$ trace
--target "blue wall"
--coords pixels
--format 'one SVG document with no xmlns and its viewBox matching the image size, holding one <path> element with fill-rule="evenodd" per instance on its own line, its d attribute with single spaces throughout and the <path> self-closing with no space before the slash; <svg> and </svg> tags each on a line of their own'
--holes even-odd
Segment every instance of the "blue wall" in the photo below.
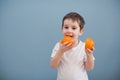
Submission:
<svg viewBox="0 0 120 80">
<path fill-rule="evenodd" d="M 88 37 L 92 37 L 94 40 L 96 44 L 95 49 L 96 47 L 96 51 L 94 53 L 96 59 L 95 60 L 95 67 L 93 71 L 89 72 L 88 73 L 90 80 L 120 80 L 120 64 L 119 60 L 120 52 L 120 42 L 119 37 L 120 31 L 119 33 L 120 27 L 120 1 L 118 0 L 58 0 L 60 1 L 54 0 L 0 0 L 0 80 L 54 80 L 56 79 L 57 71 L 56 69 L 51 69 L 49 64 L 51 52 L 56 42 L 60 40 L 62 38 L 61 27 L 62 20 L 63 16 L 69 12 L 74 11 L 79 13 L 84 17 L 86 22 L 85 26 L 85 30 L 84 34 L 79 38 L 83 41 Z"/>
</svg>

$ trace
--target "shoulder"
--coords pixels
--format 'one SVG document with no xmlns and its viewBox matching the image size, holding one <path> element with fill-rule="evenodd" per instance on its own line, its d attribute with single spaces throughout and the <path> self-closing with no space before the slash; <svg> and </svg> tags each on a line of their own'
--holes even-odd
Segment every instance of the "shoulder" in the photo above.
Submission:
<svg viewBox="0 0 120 80">
<path fill-rule="evenodd" d="M 55 45 L 57 48 L 60 44 L 60 42 L 57 42 Z"/>
<path fill-rule="evenodd" d="M 79 45 L 82 46 L 80 45 L 85 46 L 85 42 L 84 42 L 80 40 L 79 41 Z"/>
<path fill-rule="evenodd" d="M 58 49 L 60 44 L 60 42 L 57 42 L 56 44 L 55 42 L 54 49 Z"/>
<path fill-rule="evenodd" d="M 54 57 L 56 53 L 56 50 L 57 52 L 59 48 L 59 44 L 61 43 L 57 42 L 54 47 L 52 51 L 51 57 Z"/>
<path fill-rule="evenodd" d="M 80 40 L 79 42 L 79 46 L 83 53 L 85 53 L 85 42 L 84 42 Z"/>
</svg>

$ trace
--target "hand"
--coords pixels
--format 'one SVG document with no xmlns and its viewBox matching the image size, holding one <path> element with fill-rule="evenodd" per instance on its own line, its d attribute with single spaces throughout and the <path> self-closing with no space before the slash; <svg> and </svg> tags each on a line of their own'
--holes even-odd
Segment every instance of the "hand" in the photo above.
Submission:
<svg viewBox="0 0 120 80">
<path fill-rule="evenodd" d="M 64 53 L 65 51 L 69 50 L 73 47 L 72 43 L 64 42 L 66 43 L 61 44 L 63 43 L 60 43 L 60 51 Z"/>
<path fill-rule="evenodd" d="M 94 46 L 92 50 L 87 48 L 86 50 L 85 48 L 85 52 L 88 54 L 93 54 L 93 53 L 95 50 Z"/>
</svg>

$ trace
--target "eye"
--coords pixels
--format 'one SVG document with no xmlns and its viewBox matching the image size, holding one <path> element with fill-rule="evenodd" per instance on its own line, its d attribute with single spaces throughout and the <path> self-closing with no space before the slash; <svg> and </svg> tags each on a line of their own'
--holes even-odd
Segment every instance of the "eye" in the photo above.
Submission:
<svg viewBox="0 0 120 80">
<path fill-rule="evenodd" d="M 74 30 L 77 28 L 75 27 L 71 28 Z"/>
<path fill-rule="evenodd" d="M 63 28 L 68 29 L 68 27 L 66 26 Z"/>
</svg>

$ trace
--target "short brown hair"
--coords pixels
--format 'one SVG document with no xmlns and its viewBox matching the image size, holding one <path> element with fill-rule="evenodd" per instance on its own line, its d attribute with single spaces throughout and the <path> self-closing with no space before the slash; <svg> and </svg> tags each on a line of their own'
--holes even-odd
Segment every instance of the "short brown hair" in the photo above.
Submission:
<svg viewBox="0 0 120 80">
<path fill-rule="evenodd" d="M 75 12 L 71 12 L 67 14 L 63 17 L 62 24 L 62 28 L 63 26 L 65 18 L 66 19 L 72 19 L 73 21 L 77 21 L 79 24 L 80 30 L 84 28 L 85 22 L 83 17 L 79 14 Z"/>
</svg>

